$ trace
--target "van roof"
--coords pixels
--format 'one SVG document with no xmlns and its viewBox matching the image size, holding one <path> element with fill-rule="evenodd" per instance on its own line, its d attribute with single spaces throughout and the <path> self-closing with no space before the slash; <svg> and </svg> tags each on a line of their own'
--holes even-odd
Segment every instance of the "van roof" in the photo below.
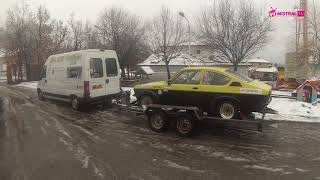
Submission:
<svg viewBox="0 0 320 180">
<path fill-rule="evenodd" d="M 84 52 L 115 52 L 114 50 L 110 50 L 98 49 L 89 49 L 85 50 L 73 51 L 64 53 L 51 55 L 52 56 L 56 56 L 70 54 L 78 54 Z"/>
</svg>

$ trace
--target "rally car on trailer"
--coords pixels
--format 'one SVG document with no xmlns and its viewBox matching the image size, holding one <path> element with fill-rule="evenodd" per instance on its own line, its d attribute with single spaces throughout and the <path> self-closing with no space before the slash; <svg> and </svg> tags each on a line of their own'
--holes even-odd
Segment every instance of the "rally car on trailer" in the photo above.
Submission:
<svg viewBox="0 0 320 180">
<path fill-rule="evenodd" d="M 134 89 L 135 95 L 140 105 L 145 108 L 150 104 L 167 105 L 190 107 L 197 107 L 200 111 L 225 119 L 241 119 L 241 117 L 248 117 L 253 112 L 260 112 L 264 110 L 271 100 L 271 87 L 263 83 L 251 79 L 238 73 L 223 68 L 211 67 L 190 67 L 183 69 L 174 76 L 171 80 L 167 81 L 154 82 L 135 86 Z"/>
</svg>

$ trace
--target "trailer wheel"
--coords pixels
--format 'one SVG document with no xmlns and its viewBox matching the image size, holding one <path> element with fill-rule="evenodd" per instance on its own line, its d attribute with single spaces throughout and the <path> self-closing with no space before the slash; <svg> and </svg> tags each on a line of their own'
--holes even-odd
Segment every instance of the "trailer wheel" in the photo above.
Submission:
<svg viewBox="0 0 320 180">
<path fill-rule="evenodd" d="M 188 137 L 191 136 L 194 131 L 196 123 L 193 117 L 189 115 L 183 115 L 178 117 L 175 124 L 176 128 L 176 133 L 180 136 L 184 137 Z"/>
<path fill-rule="evenodd" d="M 148 115 L 148 120 L 150 129 L 156 132 L 164 132 L 167 128 L 169 124 L 166 116 L 164 112 L 160 110 L 152 110 Z"/>
</svg>

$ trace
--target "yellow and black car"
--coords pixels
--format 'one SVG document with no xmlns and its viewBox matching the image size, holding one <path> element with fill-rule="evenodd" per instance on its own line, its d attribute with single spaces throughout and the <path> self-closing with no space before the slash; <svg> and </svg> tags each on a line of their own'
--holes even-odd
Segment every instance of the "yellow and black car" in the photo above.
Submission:
<svg viewBox="0 0 320 180">
<path fill-rule="evenodd" d="M 162 81 L 138 85 L 134 87 L 135 94 L 141 106 L 144 107 L 149 104 L 175 105 L 178 106 L 194 106 L 199 107 L 202 111 L 217 115 L 225 119 L 230 119 L 239 118 L 240 111 L 242 113 L 261 112 L 266 105 L 271 101 L 271 87 L 263 83 L 255 81 L 239 73 L 227 70 L 228 69 L 213 67 L 192 67 L 188 68 L 184 68 L 179 72 L 169 81 Z"/>
</svg>

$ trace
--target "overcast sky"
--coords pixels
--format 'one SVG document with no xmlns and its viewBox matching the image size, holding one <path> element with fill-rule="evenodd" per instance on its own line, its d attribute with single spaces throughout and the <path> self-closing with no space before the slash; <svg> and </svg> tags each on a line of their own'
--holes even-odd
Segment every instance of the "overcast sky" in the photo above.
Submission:
<svg viewBox="0 0 320 180">
<path fill-rule="evenodd" d="M 173 12 L 183 11 L 190 19 L 192 21 L 194 17 L 198 15 L 202 8 L 210 4 L 211 0 L 24 0 L 27 3 L 34 9 L 40 5 L 44 5 L 49 9 L 51 17 L 59 19 L 66 20 L 73 11 L 78 18 L 94 22 L 102 9 L 107 7 L 118 6 L 122 7 L 144 18 L 149 18 L 157 14 L 162 5 L 170 7 Z M 295 22 L 293 19 L 284 17 L 275 17 L 272 19 L 275 30 L 272 34 L 272 39 L 268 45 L 260 52 L 255 56 L 275 62 L 284 63 L 284 57 L 289 39 L 294 37 L 290 37 L 294 31 Z M 251 0 L 258 4 L 262 4 L 265 7 L 266 15 L 270 7 L 281 9 L 291 9 L 300 1 L 296 0 Z M 5 23 L 5 19 L 6 11 L 18 2 L 22 2 L 23 0 L 0 0 L 0 25 Z"/>
</svg>

